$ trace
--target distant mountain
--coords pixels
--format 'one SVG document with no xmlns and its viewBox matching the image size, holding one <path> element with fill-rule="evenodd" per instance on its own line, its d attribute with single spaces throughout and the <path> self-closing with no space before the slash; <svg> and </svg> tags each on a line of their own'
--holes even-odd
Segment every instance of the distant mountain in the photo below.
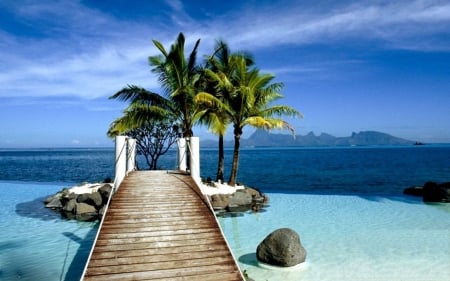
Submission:
<svg viewBox="0 0 450 281">
<path fill-rule="evenodd" d="M 348 137 L 336 137 L 329 134 L 323 133 L 317 136 L 312 132 L 305 135 L 296 135 L 296 136 L 285 134 L 273 134 L 264 130 L 257 130 L 247 139 L 241 139 L 241 147 L 266 146 L 356 146 L 379 145 L 411 145 L 415 143 L 414 141 L 398 138 L 385 133 L 373 131 L 364 131 L 357 133 L 352 133 L 352 135 Z M 217 147 L 217 141 L 209 140 L 202 141 L 201 146 L 206 147 Z M 233 146 L 233 141 L 225 141 L 225 147 Z"/>
</svg>

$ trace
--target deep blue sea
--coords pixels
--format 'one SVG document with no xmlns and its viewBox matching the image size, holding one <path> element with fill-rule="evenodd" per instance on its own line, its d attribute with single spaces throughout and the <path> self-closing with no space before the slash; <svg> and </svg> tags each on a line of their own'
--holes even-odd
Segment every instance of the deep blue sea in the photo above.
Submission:
<svg viewBox="0 0 450 281">
<path fill-rule="evenodd" d="M 430 236 L 435 235 L 450 234 L 442 226 L 450 228 L 449 208 L 445 206 L 429 206 L 414 198 L 405 197 L 401 194 L 404 188 L 415 185 L 422 185 L 427 181 L 450 182 L 450 145 L 423 145 L 425 146 L 391 147 L 250 148 L 242 148 L 237 182 L 260 189 L 274 199 L 266 212 L 256 216 L 249 214 L 246 219 L 253 218 L 260 224 L 260 217 L 268 216 L 273 210 L 295 219 L 299 211 L 291 206 L 303 201 L 303 212 L 331 214 L 330 209 L 315 209 L 319 204 L 321 208 L 327 205 L 336 207 L 341 204 L 354 205 L 353 211 L 367 210 L 367 204 L 387 202 L 400 205 L 373 205 L 370 210 L 377 210 L 381 206 L 391 214 L 398 214 L 406 224 L 408 214 L 412 211 L 403 207 L 421 206 L 423 215 L 435 211 L 445 216 L 439 227 L 433 226 L 439 233 L 426 233 Z M 54 148 L 50 149 L 0 149 L 0 266 L 0 280 L 77 280 L 80 276 L 96 231 L 96 224 L 62 220 L 57 215 L 43 208 L 42 199 L 60 189 L 84 182 L 98 182 L 108 178 L 114 178 L 114 152 L 113 148 L 73 149 Z M 242 267 L 262 280 L 347 280 L 322 275 L 312 270 L 306 272 L 273 274 L 256 266 L 250 257 L 252 256 L 243 245 L 248 238 L 234 228 L 243 223 L 250 225 L 244 218 L 221 218 L 221 223 L 234 251 L 239 252 L 238 258 Z M 201 149 L 201 174 L 203 178 L 210 177 L 214 179 L 217 166 L 217 152 L 213 149 Z M 176 169 L 176 151 L 169 151 L 159 162 L 160 169 Z M 313 255 L 309 268 L 334 268 L 329 262 L 320 265 L 321 259 L 315 260 Z M 315 247 L 312 239 L 324 231 L 304 233 L 311 241 L 303 241 Z M 231 165 L 231 148 L 226 153 L 226 176 Z M 331 225 L 324 217 L 312 219 L 308 229 L 313 229 L 314 222 L 324 221 L 325 225 Z M 450 256 L 450 242 L 442 246 L 444 256 Z M 348 216 L 352 207 L 347 206 L 333 211 L 336 216 L 344 209 Z M 297 221 L 286 222 L 286 225 L 302 230 Z M 277 223 L 260 228 L 267 232 Z M 371 263 L 359 260 L 367 269 Z M 139 167 L 144 168 L 144 162 L 140 158 Z M 391 225 L 380 220 L 379 225 Z M 378 218 L 384 212 L 378 210 Z M 366 221 L 356 223 L 360 227 Z M 379 272 L 374 266 L 371 270 Z M 379 229 L 378 223 L 373 229 Z M 408 251 L 405 256 L 412 255 Z"/>
</svg>

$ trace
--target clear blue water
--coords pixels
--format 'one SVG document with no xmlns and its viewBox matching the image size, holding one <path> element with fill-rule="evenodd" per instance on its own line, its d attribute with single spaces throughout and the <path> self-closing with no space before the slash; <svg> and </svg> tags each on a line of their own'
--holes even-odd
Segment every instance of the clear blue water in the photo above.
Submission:
<svg viewBox="0 0 450 281">
<path fill-rule="evenodd" d="M 62 220 L 58 214 L 49 210 L 45 209 L 42 202 L 46 195 L 52 194 L 61 189 L 60 185 L 8 182 L 0 182 L 0 280 L 79 280 L 95 236 L 98 224 L 91 223 Z"/>
<path fill-rule="evenodd" d="M 403 147 L 299 148 L 258 148 L 242 150 L 238 178 L 239 182 L 259 188 L 270 196 L 270 207 L 262 213 L 220 219 L 228 240 L 242 268 L 247 270 L 257 280 L 367 280 L 369 275 L 374 280 L 397 280 L 401 276 L 409 276 L 408 280 L 447 280 L 442 276 L 450 276 L 449 262 L 450 252 L 450 212 L 447 205 L 423 204 L 419 199 L 402 196 L 404 187 L 422 184 L 429 180 L 441 182 L 450 180 L 450 145 L 427 145 Z M 67 186 L 83 182 L 97 182 L 114 176 L 114 149 L 33 149 L 29 150 L 0 150 L 0 246 L 0 280 L 77 280 L 80 276 L 96 231 L 96 224 L 66 221 L 42 207 L 41 199 Z M 298 231 L 308 252 L 307 262 L 304 267 L 289 271 L 269 270 L 255 263 L 254 254 L 257 244 L 275 228 L 288 226 Z M 201 176 L 214 178 L 216 167 L 216 150 L 204 148 L 201 152 Z M 160 160 L 159 165 L 162 169 L 173 169 L 177 166 L 175 152 L 171 151 Z M 427 274 L 435 274 L 436 270 L 444 274 L 438 279 L 422 279 Z M 231 150 L 226 150 L 226 168 L 230 168 Z M 145 166 L 141 158 L 140 167 Z"/>
<path fill-rule="evenodd" d="M 420 199 L 408 197 L 358 195 L 332 195 L 268 193 L 270 200 L 270 206 L 266 212 L 250 214 L 242 216 L 223 218 L 219 220 L 226 237 L 241 268 L 246 271 L 254 280 L 313 281 L 335 281 L 358 280 L 395 281 L 399 280 L 432 281 L 450 280 L 450 204 L 423 204 Z M 301 242 L 307 252 L 306 262 L 297 267 L 286 269 L 268 267 L 259 263 L 256 258 L 256 250 L 259 243 L 272 231 L 285 227 L 293 229 L 300 235 Z"/>
</svg>

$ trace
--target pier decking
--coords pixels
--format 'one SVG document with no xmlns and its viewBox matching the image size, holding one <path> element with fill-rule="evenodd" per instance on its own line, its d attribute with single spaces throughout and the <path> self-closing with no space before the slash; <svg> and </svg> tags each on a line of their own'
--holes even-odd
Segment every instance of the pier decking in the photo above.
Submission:
<svg viewBox="0 0 450 281">
<path fill-rule="evenodd" d="M 105 217 L 84 275 L 83 280 L 192 280 L 200 281 L 217 280 L 243 280 L 241 273 L 228 247 L 215 218 L 201 194 L 195 182 L 190 176 L 174 172 L 158 171 L 136 171 L 127 176 L 114 196 Z"/>
</svg>

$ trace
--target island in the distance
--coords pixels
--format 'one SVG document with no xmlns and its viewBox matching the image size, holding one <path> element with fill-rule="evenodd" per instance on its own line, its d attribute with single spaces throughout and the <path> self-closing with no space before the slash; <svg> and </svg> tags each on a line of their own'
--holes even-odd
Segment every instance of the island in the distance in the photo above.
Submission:
<svg viewBox="0 0 450 281">
<path fill-rule="evenodd" d="M 316 135 L 312 132 L 305 135 L 296 135 L 277 133 L 272 133 L 265 130 L 256 130 L 249 138 L 241 140 L 241 147 L 256 147 L 260 146 L 264 147 L 275 146 L 281 147 L 292 146 L 358 146 L 381 145 L 413 145 L 417 142 L 393 136 L 385 133 L 374 131 L 362 131 L 358 133 L 352 133 L 352 135 L 348 137 L 337 137 L 324 133 Z M 213 140 L 204 140 L 200 143 L 202 147 L 217 147 L 217 141 Z M 225 141 L 224 145 L 227 147 L 232 147 L 234 142 L 232 141 Z"/>
</svg>

